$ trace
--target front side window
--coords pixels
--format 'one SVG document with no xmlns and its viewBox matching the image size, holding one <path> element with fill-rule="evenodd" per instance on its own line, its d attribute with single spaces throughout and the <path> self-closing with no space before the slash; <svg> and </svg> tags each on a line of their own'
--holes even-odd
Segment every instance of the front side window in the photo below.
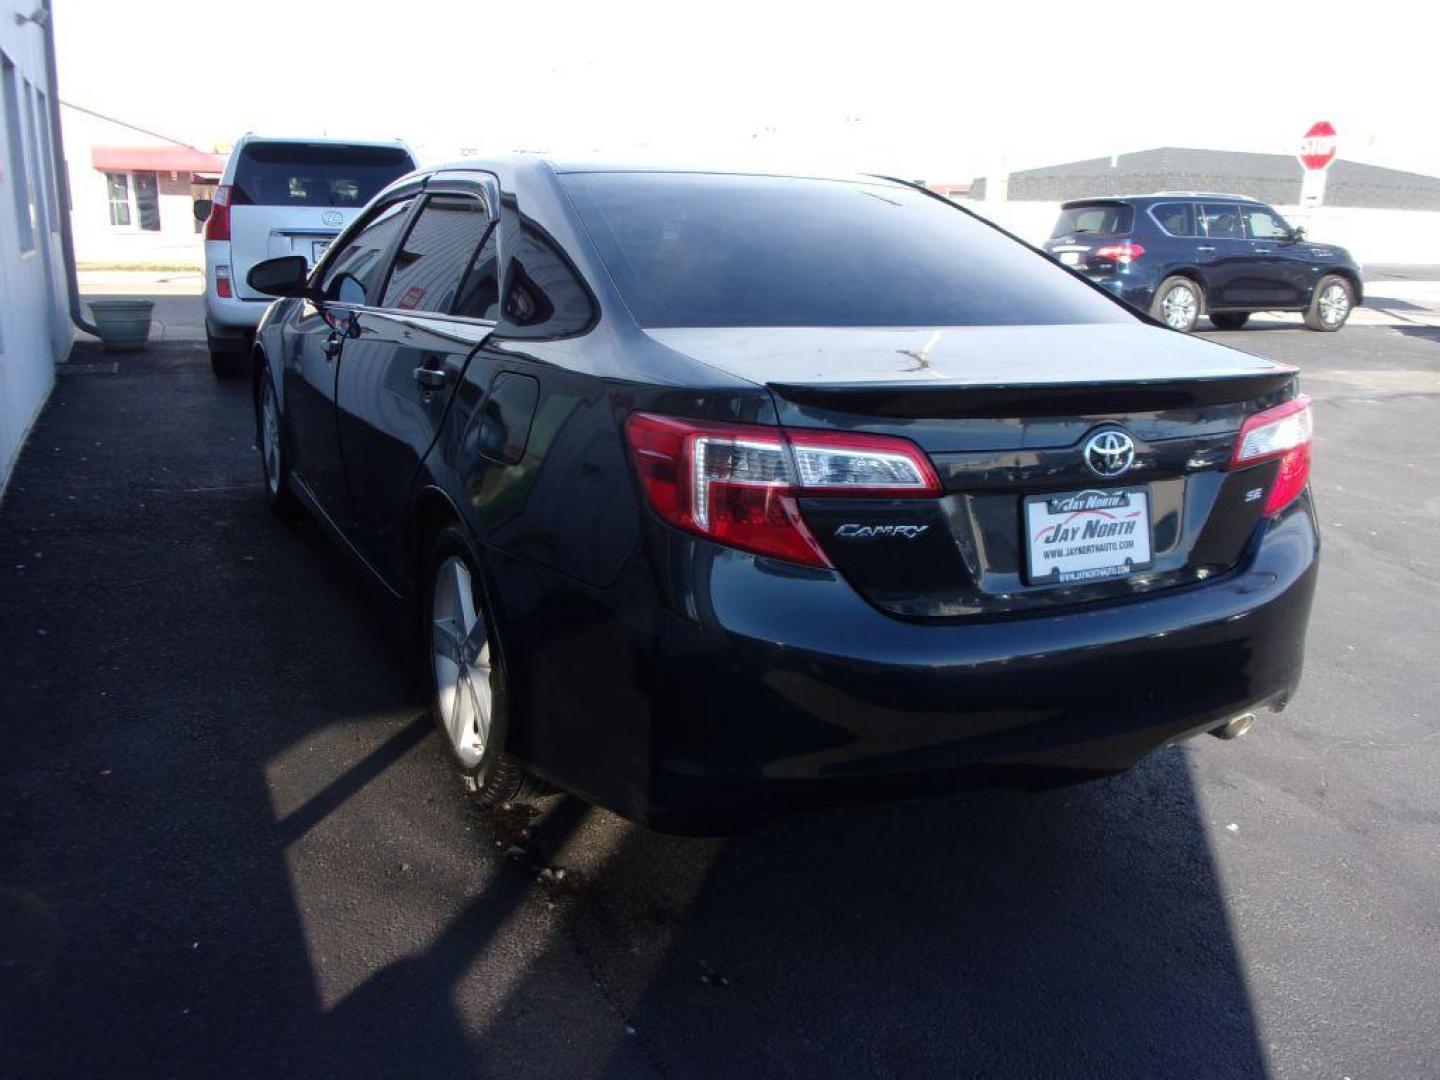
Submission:
<svg viewBox="0 0 1440 1080">
<path fill-rule="evenodd" d="M 1202 204 L 1201 209 L 1202 224 L 1206 235 L 1213 239 L 1244 239 L 1239 207 L 1232 204 Z"/>
<path fill-rule="evenodd" d="M 631 313 L 644 327 L 913 326 L 1017 325 L 1128 322 L 1134 317 L 1042 255 L 986 225 L 950 203 L 911 188 L 885 183 L 744 175 L 636 173 L 569 174 L 562 179 Z"/>
<path fill-rule="evenodd" d="M 491 217 L 481 200 L 461 195 L 436 195 L 428 198 L 395 256 L 381 307 L 446 313 L 450 310 L 466 269 L 491 226 Z"/>
<path fill-rule="evenodd" d="M 140 229 L 146 231 L 158 231 L 160 227 L 160 215 L 157 174 L 152 171 L 137 171 L 133 173 L 137 222 Z"/>
<path fill-rule="evenodd" d="M 1129 204 L 1107 203 L 1091 204 L 1062 208 L 1051 238 L 1089 234 L 1105 236 L 1128 234 L 1133 230 L 1134 210 Z"/>
<path fill-rule="evenodd" d="M 109 221 L 112 226 L 128 227 L 132 223 L 130 206 L 128 174 L 123 172 L 107 172 L 106 175 L 109 215 Z"/>
<path fill-rule="evenodd" d="M 1244 214 L 1245 224 L 1251 238 L 1258 240 L 1270 240 L 1287 238 L 1291 232 L 1290 227 L 1278 214 L 1266 207 L 1245 207 Z"/>
<path fill-rule="evenodd" d="M 388 204 L 350 239 L 325 269 L 321 287 L 324 297 L 349 304 L 363 304 L 376 280 L 386 253 L 394 242 L 414 201 L 413 196 Z"/>
<path fill-rule="evenodd" d="M 1154 206 L 1152 212 L 1156 220 L 1165 232 L 1176 237 L 1193 237 L 1197 236 L 1194 208 L 1191 203 L 1165 203 Z"/>
<path fill-rule="evenodd" d="M 392 181 L 415 168 L 410 155 L 401 147 L 375 147 L 259 141 L 247 143 L 240 151 L 232 188 L 232 205 L 362 207 Z"/>
</svg>

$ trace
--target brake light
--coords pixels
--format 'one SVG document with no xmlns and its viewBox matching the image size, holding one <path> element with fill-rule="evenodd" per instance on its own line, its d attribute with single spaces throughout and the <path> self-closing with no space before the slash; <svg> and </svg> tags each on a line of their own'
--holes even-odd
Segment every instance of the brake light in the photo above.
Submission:
<svg viewBox="0 0 1440 1080">
<path fill-rule="evenodd" d="M 1094 257 L 1114 261 L 1124 265 L 1128 265 L 1145 254 L 1145 248 L 1141 244 L 1128 240 L 1118 243 L 1102 245 L 1093 252 Z"/>
<path fill-rule="evenodd" d="M 921 451 L 907 440 L 893 437 L 784 429 L 758 425 L 700 423 L 637 412 L 627 420 L 626 433 L 639 479 L 652 508 L 665 522 L 728 546 L 807 565 L 830 568 L 831 564 L 802 519 L 797 501 L 800 496 L 933 497 L 941 492 L 937 475 Z"/>
<path fill-rule="evenodd" d="M 230 209 L 232 188 L 228 185 L 220 185 L 215 188 L 210 214 L 205 221 L 205 240 L 227 241 L 231 240 L 230 219 Z"/>
<path fill-rule="evenodd" d="M 216 266 L 215 279 L 216 295 L 220 298 L 231 298 L 233 294 L 229 267 L 224 265 Z"/>
<path fill-rule="evenodd" d="M 1310 473 L 1313 439 L 1313 415 L 1309 396 L 1300 395 L 1291 401 L 1252 416 L 1245 421 L 1239 434 L 1231 463 L 1231 469 L 1251 466 L 1275 459 L 1279 459 L 1279 467 L 1263 511 L 1266 516 L 1277 514 L 1295 500 L 1304 489 Z"/>
</svg>

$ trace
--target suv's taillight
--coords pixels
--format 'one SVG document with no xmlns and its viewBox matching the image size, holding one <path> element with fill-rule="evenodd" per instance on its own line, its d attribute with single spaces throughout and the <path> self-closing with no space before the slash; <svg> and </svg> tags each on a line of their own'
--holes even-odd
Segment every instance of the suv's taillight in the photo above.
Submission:
<svg viewBox="0 0 1440 1080">
<path fill-rule="evenodd" d="M 1313 418 L 1310 399 L 1303 394 L 1290 401 L 1252 416 L 1245 421 L 1239 434 L 1230 467 L 1243 468 L 1278 458 L 1279 468 L 1264 507 L 1265 516 L 1274 515 L 1292 503 L 1304 489 L 1309 477 L 1312 456 Z"/>
<path fill-rule="evenodd" d="M 941 492 L 938 478 L 926 456 L 911 442 L 895 437 L 784 429 L 755 425 L 703 423 L 637 412 L 627 420 L 626 433 L 637 473 L 651 507 L 665 522 L 725 545 L 808 565 L 826 567 L 831 565 L 801 517 L 797 501 L 800 496 L 935 497 Z"/>
<path fill-rule="evenodd" d="M 1127 240 L 1117 243 L 1103 245 L 1092 251 L 1092 258 L 1104 259 L 1114 261 L 1124 265 L 1128 265 L 1145 254 L 1145 249 L 1142 244 Z"/>
<path fill-rule="evenodd" d="M 210 213 L 206 220 L 204 235 L 206 240 L 229 241 L 231 237 L 230 222 L 231 187 L 227 185 L 220 185 L 215 189 Z"/>
</svg>

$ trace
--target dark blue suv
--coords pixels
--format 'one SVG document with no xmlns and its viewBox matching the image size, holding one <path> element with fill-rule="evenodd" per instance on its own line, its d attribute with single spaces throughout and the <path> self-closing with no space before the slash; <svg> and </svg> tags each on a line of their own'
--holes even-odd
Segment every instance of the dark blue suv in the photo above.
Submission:
<svg viewBox="0 0 1440 1080">
<path fill-rule="evenodd" d="M 1219 329 L 1239 329 L 1254 311 L 1303 311 L 1306 325 L 1313 330 L 1334 332 L 1343 326 L 1351 310 L 1364 301 L 1360 267 L 1344 248 L 1307 241 L 1303 229 L 1290 226 L 1272 207 L 1244 196 L 1194 192 L 1164 192 L 1150 195 L 1079 199 L 1064 203 L 1051 237 L 1043 246 L 1054 258 L 1175 330 L 1190 332 L 1203 314 Z"/>
</svg>

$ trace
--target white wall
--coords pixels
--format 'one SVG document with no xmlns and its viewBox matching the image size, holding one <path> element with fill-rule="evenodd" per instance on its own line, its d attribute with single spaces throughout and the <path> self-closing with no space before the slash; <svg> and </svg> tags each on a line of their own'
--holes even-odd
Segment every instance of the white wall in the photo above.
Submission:
<svg viewBox="0 0 1440 1080">
<path fill-rule="evenodd" d="M 1309 209 L 1281 206 L 1276 208 L 1292 224 L 1304 226 L 1310 239 L 1346 247 L 1360 264 L 1395 263 L 1440 264 L 1440 211 L 1414 211 L 1328 207 Z M 985 217 L 1030 243 L 1037 244 L 1048 238 L 1058 215 L 1060 203 L 1051 202 L 981 202 L 961 201 L 961 205 Z"/>
<path fill-rule="evenodd" d="M 70 341 L 67 294 L 58 225 L 48 122 L 49 87 L 46 82 L 43 31 L 32 22 L 17 23 L 16 15 L 29 15 L 36 7 L 34 0 L 0 0 L 0 50 L 12 66 L 18 107 L 18 126 L 0 97 L 0 491 L 7 482 L 22 442 L 53 386 L 55 363 L 66 355 Z M 26 251 L 15 194 L 29 186 L 34 209 L 27 200 L 22 212 L 32 223 L 33 242 Z"/>
</svg>

